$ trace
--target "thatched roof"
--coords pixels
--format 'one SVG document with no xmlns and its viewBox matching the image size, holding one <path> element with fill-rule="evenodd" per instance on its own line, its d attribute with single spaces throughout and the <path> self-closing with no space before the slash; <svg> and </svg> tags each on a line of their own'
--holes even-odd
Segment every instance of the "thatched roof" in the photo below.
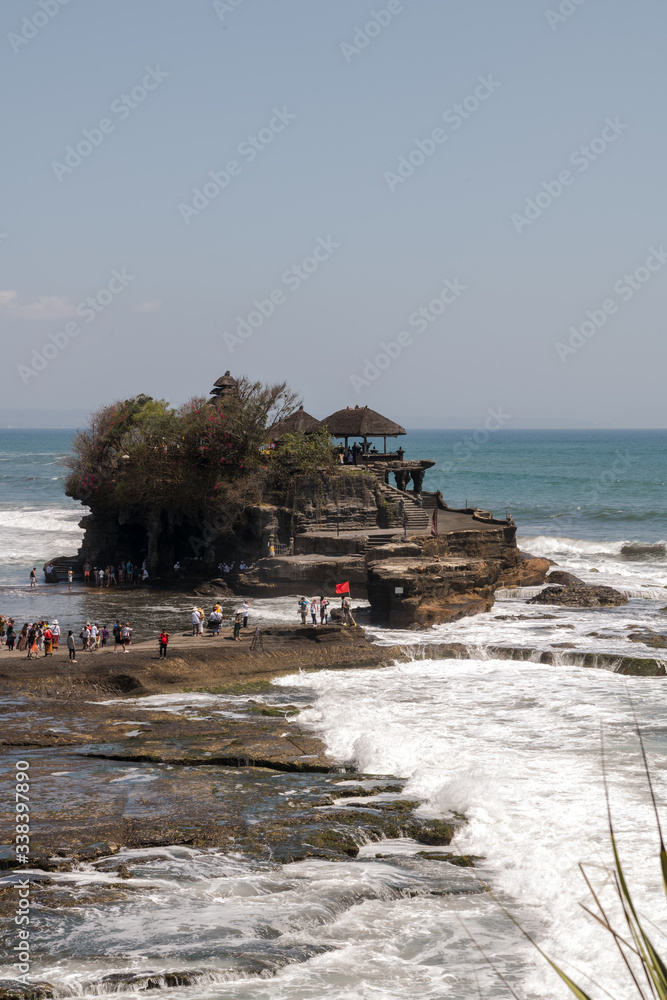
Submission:
<svg viewBox="0 0 667 1000">
<path fill-rule="evenodd" d="M 325 425 L 330 435 L 337 437 L 393 437 L 407 434 L 406 430 L 399 425 L 366 406 L 364 407 L 355 406 L 340 410 L 323 419 L 321 423 Z"/>
<path fill-rule="evenodd" d="M 230 374 L 229 369 L 224 375 L 217 379 L 211 392 L 212 395 L 217 396 L 223 396 L 235 393 L 238 389 L 238 382 Z"/>
<path fill-rule="evenodd" d="M 310 433 L 319 428 L 321 422 L 309 414 L 301 407 L 276 424 L 267 432 L 268 440 L 273 441 L 277 441 L 288 433 Z"/>
</svg>

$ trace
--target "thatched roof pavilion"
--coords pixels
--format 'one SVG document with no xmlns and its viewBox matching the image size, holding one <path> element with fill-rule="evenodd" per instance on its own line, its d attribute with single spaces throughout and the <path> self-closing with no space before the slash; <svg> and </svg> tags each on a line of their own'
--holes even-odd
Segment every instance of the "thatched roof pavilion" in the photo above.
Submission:
<svg viewBox="0 0 667 1000">
<path fill-rule="evenodd" d="M 238 381 L 233 378 L 228 369 L 224 375 L 217 379 L 211 392 L 211 395 L 219 399 L 223 399 L 228 396 L 237 393 L 238 389 Z"/>
<path fill-rule="evenodd" d="M 357 405 L 353 408 L 349 407 L 340 410 L 323 419 L 321 423 L 333 437 L 344 438 L 347 447 L 348 438 L 362 438 L 365 442 L 368 438 L 377 437 L 385 438 L 385 453 L 386 451 L 386 438 L 401 436 L 407 433 L 403 427 L 366 406 L 362 407 Z"/>
<path fill-rule="evenodd" d="M 305 411 L 302 406 L 291 414 L 271 427 L 267 433 L 268 440 L 274 442 L 279 441 L 286 433 L 311 433 L 320 427 L 320 422 Z"/>
</svg>

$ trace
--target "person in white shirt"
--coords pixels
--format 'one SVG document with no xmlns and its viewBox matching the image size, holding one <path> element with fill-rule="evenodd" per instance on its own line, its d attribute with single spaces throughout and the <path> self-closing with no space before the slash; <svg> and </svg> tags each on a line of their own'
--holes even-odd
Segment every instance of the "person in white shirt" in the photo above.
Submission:
<svg viewBox="0 0 667 1000">
<path fill-rule="evenodd" d="M 121 629 L 121 639 L 123 647 L 123 650 L 126 654 L 129 650 L 127 649 L 131 642 L 131 634 L 133 630 L 127 622 Z"/>
<path fill-rule="evenodd" d="M 318 608 L 317 597 L 312 597 L 310 603 L 310 612 L 313 626 L 317 624 L 317 618 Z"/>
<path fill-rule="evenodd" d="M 57 651 L 58 649 L 61 632 L 60 626 L 57 619 L 55 618 L 51 629 L 53 638 L 53 650 Z"/>
<path fill-rule="evenodd" d="M 91 626 L 90 631 L 90 647 L 91 651 L 95 651 L 99 644 L 99 629 L 97 623 L 96 623 Z"/>
<path fill-rule="evenodd" d="M 198 608 L 194 607 L 191 614 L 192 630 L 193 636 L 201 634 L 200 631 L 200 617 Z"/>
</svg>

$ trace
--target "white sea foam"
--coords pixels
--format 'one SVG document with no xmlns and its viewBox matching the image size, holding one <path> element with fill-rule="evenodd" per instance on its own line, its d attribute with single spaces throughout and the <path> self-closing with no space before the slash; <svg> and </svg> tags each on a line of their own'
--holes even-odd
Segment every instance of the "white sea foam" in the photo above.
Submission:
<svg viewBox="0 0 667 1000">
<path fill-rule="evenodd" d="M 74 554 L 79 546 L 83 537 L 83 532 L 79 525 L 80 518 L 88 511 L 81 507 L 24 507 L 18 509 L 3 505 L 0 509 L 0 569 L 20 565 L 41 565 L 45 560 L 60 555 Z"/>
<path fill-rule="evenodd" d="M 426 815 L 442 815 L 453 809 L 467 814 L 469 823 L 456 839 L 455 849 L 487 856 L 494 886 L 526 928 L 536 933 L 552 956 L 589 972 L 621 998 L 634 995 L 623 986 L 623 971 L 608 940 L 578 908 L 586 890 L 576 867 L 580 861 L 589 865 L 595 884 L 602 885 L 610 856 L 600 765 L 600 725 L 605 732 L 613 811 L 629 877 L 643 911 L 658 923 L 667 916 L 660 881 L 655 825 L 641 768 L 625 686 L 614 674 L 575 668 L 566 670 L 529 664 L 469 661 L 425 661 L 395 666 L 381 672 L 330 672 L 299 676 L 299 683 L 317 697 L 315 707 L 299 717 L 326 738 L 329 750 L 341 759 L 355 759 L 360 768 L 371 773 L 396 773 L 410 778 L 404 793 L 423 799 Z M 667 748 L 662 727 L 667 707 L 667 687 L 661 678 L 634 683 L 632 699 L 648 738 L 659 801 L 665 807 L 667 776 L 662 762 Z M 542 962 L 523 956 L 531 969 L 524 971 L 520 995 L 561 997 Z M 282 678 L 277 685 L 292 685 L 296 678 Z"/>
</svg>

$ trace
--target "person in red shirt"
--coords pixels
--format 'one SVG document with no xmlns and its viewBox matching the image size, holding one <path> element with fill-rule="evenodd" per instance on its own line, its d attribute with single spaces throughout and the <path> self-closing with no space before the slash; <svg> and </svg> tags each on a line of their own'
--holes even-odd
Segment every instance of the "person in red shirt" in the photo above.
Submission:
<svg viewBox="0 0 667 1000">
<path fill-rule="evenodd" d="M 44 647 L 44 656 L 52 655 L 53 649 L 53 634 L 47 622 L 43 633 Z"/>
<path fill-rule="evenodd" d="M 167 654 L 167 650 L 169 639 L 169 633 L 165 630 L 160 633 L 159 638 L 159 656 L 166 658 Z"/>
</svg>

